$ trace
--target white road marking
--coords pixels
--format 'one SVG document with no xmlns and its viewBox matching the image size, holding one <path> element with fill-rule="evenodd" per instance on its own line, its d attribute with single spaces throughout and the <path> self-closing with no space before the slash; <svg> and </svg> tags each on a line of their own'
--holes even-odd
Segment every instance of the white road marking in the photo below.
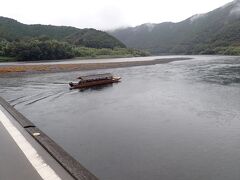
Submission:
<svg viewBox="0 0 240 180">
<path fill-rule="evenodd" d="M 6 129 L 10 135 L 14 140 L 18 146 L 22 151 L 28 160 L 36 170 L 43 180 L 61 180 L 61 179 L 55 172 L 42 158 L 37 152 L 35 149 L 26 139 L 21 133 L 12 123 L 4 113 L 0 110 L 0 121 Z"/>
</svg>

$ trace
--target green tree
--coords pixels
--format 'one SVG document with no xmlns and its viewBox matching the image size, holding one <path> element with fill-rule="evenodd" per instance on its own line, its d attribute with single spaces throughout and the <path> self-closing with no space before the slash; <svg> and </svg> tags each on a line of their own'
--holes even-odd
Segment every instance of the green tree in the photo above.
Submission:
<svg viewBox="0 0 240 180">
<path fill-rule="evenodd" d="M 64 42 L 60 42 L 56 40 L 51 40 L 41 41 L 36 39 L 32 39 L 27 41 L 13 42 L 8 44 L 5 49 L 5 54 L 12 57 L 16 57 L 18 61 L 19 60 L 26 60 L 24 61 L 31 60 L 52 60 L 70 58 L 74 57 L 73 48 L 70 44 Z"/>
</svg>

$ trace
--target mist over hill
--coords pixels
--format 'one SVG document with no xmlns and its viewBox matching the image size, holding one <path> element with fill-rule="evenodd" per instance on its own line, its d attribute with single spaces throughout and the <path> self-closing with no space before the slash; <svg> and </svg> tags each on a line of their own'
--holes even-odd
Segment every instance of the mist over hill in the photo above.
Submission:
<svg viewBox="0 0 240 180">
<path fill-rule="evenodd" d="M 198 14 L 178 23 L 166 22 L 158 24 L 143 24 L 139 26 L 119 29 L 109 32 L 112 35 L 121 41 L 129 47 L 147 50 L 154 54 L 240 54 L 240 0 L 236 0 L 210 12 L 205 14 Z"/>
</svg>

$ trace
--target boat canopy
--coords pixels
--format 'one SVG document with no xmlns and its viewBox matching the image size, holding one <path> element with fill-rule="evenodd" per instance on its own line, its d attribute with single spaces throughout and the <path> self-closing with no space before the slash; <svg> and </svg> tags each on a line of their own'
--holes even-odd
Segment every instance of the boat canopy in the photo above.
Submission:
<svg viewBox="0 0 240 180">
<path fill-rule="evenodd" d="M 77 78 L 83 81 L 87 81 L 100 80 L 109 79 L 113 77 L 114 76 L 110 73 L 107 73 L 103 74 L 96 74 L 94 75 L 82 76 L 79 77 Z"/>
</svg>

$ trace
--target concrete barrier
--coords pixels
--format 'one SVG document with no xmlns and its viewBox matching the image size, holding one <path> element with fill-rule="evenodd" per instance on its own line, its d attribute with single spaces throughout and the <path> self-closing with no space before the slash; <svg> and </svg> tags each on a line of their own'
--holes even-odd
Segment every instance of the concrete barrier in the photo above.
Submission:
<svg viewBox="0 0 240 180">
<path fill-rule="evenodd" d="M 43 132 L 39 129 L 29 120 L 14 108 L 6 101 L 2 98 L 0 96 L 0 103 L 3 108 L 24 128 L 46 151 L 71 175 L 74 179 L 79 180 L 97 180 L 98 178 L 89 171 L 62 148 Z"/>
</svg>

